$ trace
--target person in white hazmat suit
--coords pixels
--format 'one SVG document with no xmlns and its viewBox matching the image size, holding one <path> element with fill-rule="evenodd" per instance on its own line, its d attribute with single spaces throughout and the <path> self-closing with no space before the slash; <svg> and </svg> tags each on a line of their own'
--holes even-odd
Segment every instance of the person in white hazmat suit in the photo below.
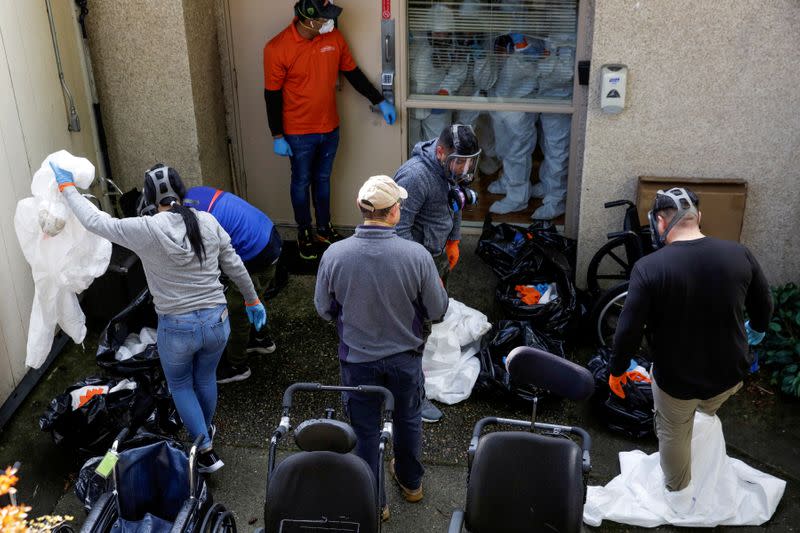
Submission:
<svg viewBox="0 0 800 533">
<path fill-rule="evenodd" d="M 542 220 L 551 220 L 565 213 L 571 122 L 572 116 L 568 114 L 542 113 L 539 118 L 541 129 L 540 143 L 544 158 L 539 170 L 539 182 L 531 192 L 531 196 L 543 198 L 543 203 L 533 214 L 531 218 Z M 538 62 L 539 86 L 538 96 L 542 98 L 566 100 L 572 95 L 575 49 L 575 35 L 553 35 L 545 41 L 549 54 Z"/>
<path fill-rule="evenodd" d="M 425 14 L 424 27 L 429 28 L 429 32 L 412 32 L 410 78 L 411 94 L 436 95 L 448 96 L 456 94 L 462 86 L 467 76 L 467 61 L 455 53 L 453 33 L 455 25 L 454 11 L 442 4 L 434 4 Z M 409 147 L 421 141 L 436 138 L 443 129 L 452 123 L 453 111 L 441 109 L 412 109 L 409 118 Z"/>
<path fill-rule="evenodd" d="M 493 41 L 488 32 L 480 31 L 485 28 L 485 20 L 491 13 L 489 4 L 473 0 L 465 0 L 460 6 L 457 16 L 457 27 L 463 30 L 455 34 L 455 47 L 466 58 L 467 68 L 467 78 L 459 92 L 460 96 L 487 97 L 489 91 L 497 81 L 496 59 L 492 53 Z M 482 150 L 479 166 L 480 173 L 484 175 L 495 174 L 502 166 L 496 155 L 494 134 L 490 114 L 484 111 L 470 110 L 461 110 L 456 113 L 458 123 L 472 125 Z"/>
<path fill-rule="evenodd" d="M 493 203 L 489 209 L 491 213 L 502 214 L 525 210 L 531 195 L 532 154 L 536 146 L 537 136 L 536 124 L 539 114 L 514 111 L 496 111 L 491 113 L 497 154 L 503 161 L 503 174 L 488 187 L 489 192 L 496 194 L 507 194 L 504 198 Z M 544 52 L 544 43 L 538 39 L 516 33 L 500 36 L 495 42 L 495 52 L 507 54 L 503 67 L 500 71 L 496 83 L 489 93 L 489 96 L 512 98 L 524 98 L 536 93 L 538 89 L 538 75 L 537 62 Z"/>
</svg>

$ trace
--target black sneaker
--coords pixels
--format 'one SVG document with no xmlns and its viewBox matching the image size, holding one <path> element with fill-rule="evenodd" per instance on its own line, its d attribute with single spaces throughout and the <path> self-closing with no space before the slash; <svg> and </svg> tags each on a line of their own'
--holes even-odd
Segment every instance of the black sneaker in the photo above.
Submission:
<svg viewBox="0 0 800 533">
<path fill-rule="evenodd" d="M 327 226 L 317 228 L 316 237 L 319 242 L 329 245 L 335 242 L 342 240 L 343 238 L 334 228 L 329 222 Z"/>
<path fill-rule="evenodd" d="M 276 346 L 274 342 L 268 334 L 260 338 L 256 336 L 252 336 L 249 341 L 246 350 L 246 354 L 267 354 L 275 352 Z"/>
<path fill-rule="evenodd" d="M 204 474 L 209 474 L 215 472 L 224 466 L 224 462 L 220 458 L 212 449 L 200 453 L 197 458 L 197 471 Z"/>
<path fill-rule="evenodd" d="M 251 375 L 251 371 L 248 365 L 234 366 L 224 361 L 219 364 L 217 368 L 217 384 L 223 384 L 247 380 Z"/>
<path fill-rule="evenodd" d="M 314 237 L 311 228 L 305 227 L 307 228 L 298 228 L 298 237 L 297 235 L 298 250 L 300 257 L 307 260 L 312 260 L 317 258 L 317 252 L 314 245 Z"/>
</svg>

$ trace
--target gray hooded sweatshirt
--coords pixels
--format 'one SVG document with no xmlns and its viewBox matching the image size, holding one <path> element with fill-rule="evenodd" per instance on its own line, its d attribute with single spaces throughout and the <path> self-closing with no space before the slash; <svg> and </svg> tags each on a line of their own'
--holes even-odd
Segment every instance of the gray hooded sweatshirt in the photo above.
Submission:
<svg viewBox="0 0 800 533">
<path fill-rule="evenodd" d="M 395 182 L 408 191 L 408 198 L 403 201 L 400 220 L 396 227 L 397 234 L 406 239 L 421 243 L 435 258 L 443 252 L 447 240 L 460 240 L 461 211 L 454 212 L 448 200 L 449 185 L 443 167 L 436 157 L 436 146 L 438 139 L 417 143 L 412 152 L 412 157 L 401 166 L 394 177 Z"/>
<path fill-rule="evenodd" d="M 236 284 L 246 301 L 255 301 L 257 296 L 251 280 L 241 260 L 232 247 L 230 237 L 210 213 L 195 211 L 206 253 L 203 263 L 198 261 L 186 237 L 186 228 L 180 213 L 162 212 L 153 216 L 117 219 L 99 210 L 73 187 L 67 187 L 63 194 L 78 219 L 87 230 L 135 252 L 141 260 L 157 314 L 175 315 L 225 304 L 226 300 L 219 278 L 221 269 Z"/>
</svg>

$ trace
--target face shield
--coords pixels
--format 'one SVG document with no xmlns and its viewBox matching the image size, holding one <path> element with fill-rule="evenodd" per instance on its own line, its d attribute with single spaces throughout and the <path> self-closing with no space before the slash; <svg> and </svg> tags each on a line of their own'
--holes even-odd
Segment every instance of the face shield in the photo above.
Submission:
<svg viewBox="0 0 800 533">
<path fill-rule="evenodd" d="M 454 153 L 448 155 L 445 161 L 445 168 L 448 174 L 448 179 L 455 184 L 468 184 L 473 181 L 476 170 L 478 166 L 481 150 L 478 150 L 476 153 L 468 155 L 461 155 Z"/>
<path fill-rule="evenodd" d="M 676 210 L 675 214 L 668 224 L 663 234 L 659 234 L 658 229 L 658 213 L 651 209 L 648 213 L 648 219 L 650 227 L 652 241 L 655 248 L 660 248 L 665 245 L 668 234 L 675 225 L 686 216 L 692 214 L 696 217 L 698 216 L 698 211 L 685 188 L 674 188 L 667 191 L 658 190 L 656 197 L 662 196 L 668 198 L 671 202 Z"/>
<path fill-rule="evenodd" d="M 451 132 L 453 139 L 453 152 L 446 157 L 444 163 L 444 167 L 447 178 L 452 184 L 461 185 L 466 185 L 472 182 L 476 171 L 478 167 L 479 159 L 482 150 L 478 149 L 475 153 L 463 155 L 458 133 L 460 128 L 468 128 L 474 136 L 473 126 L 461 124 L 454 124 L 451 128 Z"/>
</svg>

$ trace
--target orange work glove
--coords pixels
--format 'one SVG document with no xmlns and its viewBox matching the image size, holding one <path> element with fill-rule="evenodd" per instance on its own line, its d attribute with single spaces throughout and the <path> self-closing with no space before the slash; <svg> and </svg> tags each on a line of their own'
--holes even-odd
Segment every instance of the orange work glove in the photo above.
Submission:
<svg viewBox="0 0 800 533">
<path fill-rule="evenodd" d="M 628 373 L 627 372 L 619 376 L 609 375 L 608 383 L 611 390 L 614 394 L 620 398 L 625 399 L 625 393 L 623 389 L 623 385 L 627 384 L 628 380 Z"/>
<path fill-rule="evenodd" d="M 445 250 L 449 263 L 450 270 L 452 271 L 459 260 L 460 254 L 459 246 L 460 240 L 448 240 L 446 243 Z"/>
</svg>

